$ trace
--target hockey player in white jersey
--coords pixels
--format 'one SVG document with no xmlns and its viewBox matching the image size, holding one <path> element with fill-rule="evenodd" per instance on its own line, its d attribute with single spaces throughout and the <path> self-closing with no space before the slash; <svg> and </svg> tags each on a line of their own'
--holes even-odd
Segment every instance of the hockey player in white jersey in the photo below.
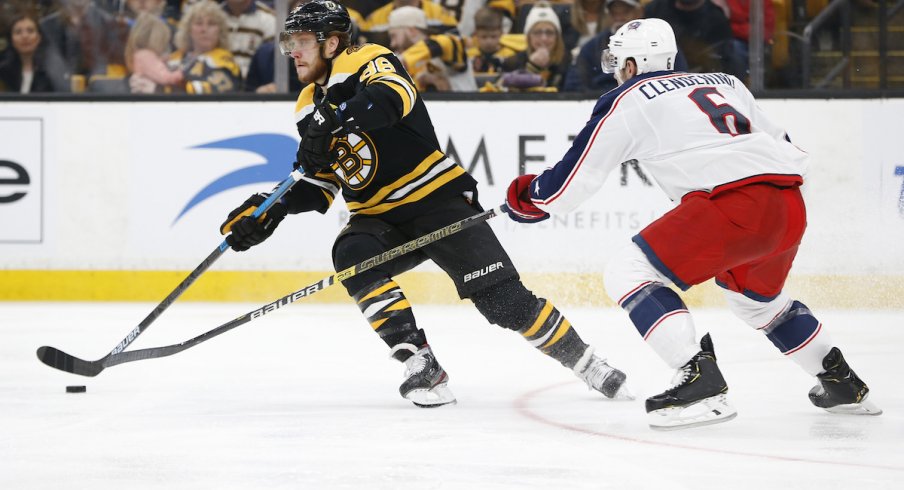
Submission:
<svg viewBox="0 0 904 490">
<path fill-rule="evenodd" d="M 672 71 L 677 49 L 673 31 L 667 22 L 654 18 L 629 22 L 616 31 L 602 57 L 603 70 L 614 74 L 620 85 L 599 98 L 590 118 L 560 162 L 538 175 L 521 175 L 510 184 L 506 201 L 510 217 L 520 222 L 536 222 L 572 210 L 600 189 L 610 172 L 628 160 L 640 162 L 677 206 L 642 230 L 629 245 L 609 260 L 604 277 L 607 292 L 627 313 L 644 340 L 676 373 L 669 390 L 646 400 L 649 423 L 654 429 L 670 429 L 728 421 L 737 415 L 726 396 L 728 387 L 718 367 L 709 333 L 697 342 L 692 316 L 670 283 L 684 291 L 713 277 L 722 288 L 732 312 L 762 333 L 785 355 L 818 380 L 808 395 L 813 404 L 830 412 L 879 415 L 882 411 L 867 399 L 869 388 L 852 370 L 811 311 L 782 290 L 806 226 L 806 212 L 800 191 L 808 165 L 808 154 L 793 145 L 783 130 L 766 118 L 745 86 L 734 76 L 718 73 L 695 74 Z"/>
</svg>

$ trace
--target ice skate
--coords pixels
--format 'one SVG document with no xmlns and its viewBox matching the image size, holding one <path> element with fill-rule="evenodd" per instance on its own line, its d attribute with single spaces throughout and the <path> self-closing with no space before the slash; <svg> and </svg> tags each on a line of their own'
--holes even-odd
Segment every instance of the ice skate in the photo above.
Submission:
<svg viewBox="0 0 904 490">
<path fill-rule="evenodd" d="M 404 380 L 399 389 L 401 395 L 419 407 L 429 408 L 456 403 L 456 399 L 447 385 L 449 377 L 440 365 L 428 345 L 418 348 L 412 344 L 402 343 L 393 347 L 390 353 L 390 357 L 400 350 L 408 350 L 413 354 L 404 361 L 405 367 Z"/>
<path fill-rule="evenodd" d="M 710 337 L 707 333 L 701 340 L 701 351 L 677 371 L 672 381 L 672 387 L 661 394 L 646 399 L 646 409 L 648 413 L 648 422 L 651 428 L 659 430 L 669 430 L 686 428 L 725 422 L 734 418 L 738 413 L 729 403 L 726 396 L 728 387 L 717 365 L 712 342 Z"/>
<path fill-rule="evenodd" d="M 588 388 L 599 392 L 609 399 L 620 400 L 633 400 L 634 396 L 629 391 L 626 384 L 626 373 L 607 365 L 606 360 L 595 355 L 593 347 L 589 347 L 574 368 L 575 374 L 588 385 Z"/>
<path fill-rule="evenodd" d="M 825 372 L 817 375 L 819 383 L 810 390 L 809 397 L 812 403 L 816 406 L 832 413 L 860 415 L 880 415 L 883 411 L 868 400 L 869 388 L 850 368 L 837 347 L 833 347 L 824 358 L 822 362 Z"/>
</svg>

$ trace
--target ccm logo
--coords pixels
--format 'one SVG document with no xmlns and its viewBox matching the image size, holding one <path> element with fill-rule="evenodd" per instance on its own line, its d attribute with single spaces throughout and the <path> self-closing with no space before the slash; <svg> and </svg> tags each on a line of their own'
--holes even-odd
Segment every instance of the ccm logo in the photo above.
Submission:
<svg viewBox="0 0 904 490">
<path fill-rule="evenodd" d="M 479 270 L 469 273 L 464 276 L 464 282 L 469 282 L 470 280 L 479 278 L 495 271 L 503 268 L 503 264 L 500 262 L 495 263 Z"/>
<path fill-rule="evenodd" d="M 0 175 L 4 174 L 3 168 L 8 168 L 12 170 L 14 178 L 0 178 L 0 204 L 14 202 L 24 197 L 27 192 L 15 192 L 8 194 L 3 192 L 3 185 L 26 185 L 30 184 L 30 178 L 26 169 L 22 166 L 14 162 L 5 160 L 0 160 Z"/>
</svg>

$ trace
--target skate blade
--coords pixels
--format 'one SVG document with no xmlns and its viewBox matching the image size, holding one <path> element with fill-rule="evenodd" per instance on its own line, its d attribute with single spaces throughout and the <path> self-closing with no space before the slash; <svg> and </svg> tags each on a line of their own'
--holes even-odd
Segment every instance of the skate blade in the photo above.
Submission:
<svg viewBox="0 0 904 490">
<path fill-rule="evenodd" d="M 626 384 L 623 384 L 614 395 L 609 399 L 616 401 L 632 401 L 637 398 L 631 393 Z"/>
<path fill-rule="evenodd" d="M 666 431 L 697 427 L 725 422 L 734 419 L 737 415 L 736 409 L 729 403 L 725 394 L 720 394 L 697 402 L 684 407 L 669 407 L 648 413 L 648 425 L 655 430 Z"/>
<path fill-rule="evenodd" d="M 414 389 L 406 394 L 405 398 L 409 400 L 415 405 L 422 408 L 433 408 L 448 405 L 453 405 L 458 402 L 445 382 L 430 389 Z"/>
<path fill-rule="evenodd" d="M 866 415 L 875 416 L 880 415 L 884 412 L 879 407 L 867 399 L 865 397 L 860 403 L 839 405 L 828 408 L 824 408 L 827 412 L 835 414 L 856 415 Z"/>
</svg>

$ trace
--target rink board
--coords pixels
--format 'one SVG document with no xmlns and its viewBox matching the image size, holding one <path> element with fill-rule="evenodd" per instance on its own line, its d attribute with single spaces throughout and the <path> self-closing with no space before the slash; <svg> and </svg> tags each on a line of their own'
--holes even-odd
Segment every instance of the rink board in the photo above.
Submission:
<svg viewBox="0 0 904 490">
<path fill-rule="evenodd" d="M 65 102 L 5 103 L 0 114 L 0 291 L 0 300 L 115 300 L 158 301 L 222 241 L 216 230 L 227 212 L 254 192 L 267 190 L 287 174 L 297 143 L 290 104 L 283 102 Z M 904 109 L 903 100 L 764 100 L 760 105 L 813 157 L 805 191 L 810 221 L 790 286 L 815 293 L 828 304 L 901 306 L 904 286 L 904 141 L 894 133 Z M 584 304 L 609 304 L 602 287 L 602 274 L 608 257 L 671 205 L 642 169 L 626 165 L 612 174 L 598 194 L 576 211 L 535 226 L 518 225 L 502 217 L 490 222 L 528 282 L 538 293 Z M 589 115 L 592 101 L 506 102 L 430 102 L 429 106 L 441 146 L 480 181 L 480 200 L 487 207 L 501 203 L 508 182 L 519 173 L 535 173 L 556 162 Z M 268 243 L 241 255 L 229 252 L 184 295 L 186 300 L 219 301 L 267 301 L 298 289 L 329 275 L 331 242 L 348 217 L 340 198 L 325 216 L 314 214 L 287 219 Z M 457 299 L 450 285 L 435 267 L 425 266 L 403 278 L 413 299 L 443 303 Z M 720 304 L 718 289 L 706 286 L 690 295 L 689 303 Z M 334 287 L 314 296 L 309 301 L 346 301 L 343 289 Z"/>
</svg>

